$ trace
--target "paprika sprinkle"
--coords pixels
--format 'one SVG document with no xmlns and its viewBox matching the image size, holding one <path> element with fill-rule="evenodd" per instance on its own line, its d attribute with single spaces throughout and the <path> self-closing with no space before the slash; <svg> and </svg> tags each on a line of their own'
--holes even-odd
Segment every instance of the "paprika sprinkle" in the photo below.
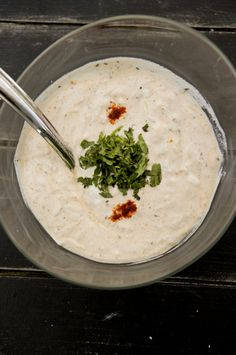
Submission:
<svg viewBox="0 0 236 355">
<path fill-rule="evenodd" d="M 126 107 L 124 106 L 116 105 L 115 103 L 111 103 L 113 104 L 108 108 L 108 117 L 109 121 L 111 124 L 115 124 L 116 121 L 121 118 L 121 117 L 125 112 L 126 114 Z"/>
<path fill-rule="evenodd" d="M 134 201 L 129 200 L 125 203 L 116 205 L 113 209 L 113 214 L 108 218 L 113 222 L 115 222 L 123 218 L 131 218 L 137 210 L 137 207 Z"/>
</svg>

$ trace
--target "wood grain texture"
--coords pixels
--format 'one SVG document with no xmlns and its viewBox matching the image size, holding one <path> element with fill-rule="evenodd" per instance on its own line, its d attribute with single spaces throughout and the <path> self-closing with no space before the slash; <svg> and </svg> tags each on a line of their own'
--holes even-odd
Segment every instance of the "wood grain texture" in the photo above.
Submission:
<svg viewBox="0 0 236 355">
<path fill-rule="evenodd" d="M 32 60 L 51 44 L 56 40 L 60 38 L 64 35 L 80 27 L 76 25 L 50 25 L 28 24 L 0 23 L 0 34 L 1 52 L 0 54 L 1 66 L 15 78 L 17 78 L 24 69 L 29 65 Z M 236 53 L 235 49 L 236 33 L 235 31 L 217 31 L 211 30 L 209 31 L 201 31 L 201 33 L 205 35 L 217 45 L 228 57 L 236 67 Z"/>
<path fill-rule="evenodd" d="M 117 291 L 110 292 L 84 289 L 67 284 L 55 279 L 43 280 L 0 278 L 0 289 L 5 291 L 0 294 L 0 355 L 19 355 L 32 354 L 36 355 L 92 354 L 170 354 L 174 353 L 181 354 L 232 354 L 235 342 L 234 336 L 236 309 L 235 302 L 236 288 L 189 287 L 158 284 L 137 290 Z"/>
<path fill-rule="evenodd" d="M 49 1 L 43 0 L 31 0 L 30 2 L 26 0 L 1 0 L 0 5 L 0 20 L 5 21 L 53 23 L 59 23 L 84 24 L 102 18 L 110 16 L 129 14 L 140 14 L 161 16 L 176 20 L 190 25 L 196 27 L 215 27 L 236 28 L 236 3 L 231 0 L 211 0 L 207 1 L 203 0 L 147 0 L 117 0 L 113 1 L 107 0 L 88 0 L 66 0 Z"/>
<path fill-rule="evenodd" d="M 1 57 L 1 66 L 13 76 L 16 78 L 29 63 L 43 50 L 54 41 L 63 35 L 79 26 L 54 25 L 52 26 L 46 25 L 12 24 L 0 23 L 0 29 Z M 216 283 L 221 282 L 236 282 L 236 240 L 235 236 L 236 232 L 236 219 L 221 241 L 205 256 L 193 265 L 171 279 L 173 281 L 185 280 L 187 282 L 203 281 Z M 15 269 L 19 268 L 23 270 L 34 269 L 34 266 L 20 254 L 12 244 L 0 226 L 0 270 L 5 271 L 7 269 Z M 236 32 L 218 32 L 211 31 L 207 32 L 202 32 L 220 47 L 230 59 L 235 66 L 236 64 L 236 53 L 235 48 Z"/>
</svg>

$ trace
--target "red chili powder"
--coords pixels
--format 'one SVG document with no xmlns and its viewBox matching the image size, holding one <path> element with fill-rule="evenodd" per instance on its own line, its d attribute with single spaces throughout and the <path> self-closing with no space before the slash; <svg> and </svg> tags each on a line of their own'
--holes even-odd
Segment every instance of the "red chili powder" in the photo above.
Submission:
<svg viewBox="0 0 236 355">
<path fill-rule="evenodd" d="M 125 203 L 116 205 L 113 209 L 113 213 L 109 218 L 111 221 L 115 222 L 123 218 L 131 218 L 137 210 L 137 207 L 134 201 L 129 200 Z"/>
<path fill-rule="evenodd" d="M 120 119 L 123 114 L 126 113 L 126 107 L 124 106 L 120 106 L 113 103 L 108 109 L 108 118 L 110 123 L 113 124 L 117 121 L 116 120 Z"/>
</svg>

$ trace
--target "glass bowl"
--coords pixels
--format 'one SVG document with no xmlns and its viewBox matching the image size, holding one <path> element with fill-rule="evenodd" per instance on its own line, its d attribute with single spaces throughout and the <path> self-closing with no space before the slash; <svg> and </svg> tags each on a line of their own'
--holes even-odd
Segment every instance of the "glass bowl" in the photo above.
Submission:
<svg viewBox="0 0 236 355">
<path fill-rule="evenodd" d="M 0 139 L 5 145 L 0 151 L 0 187 L 1 195 L 0 214 L 1 222 L 10 238 L 17 248 L 28 258 L 39 267 L 59 278 L 80 285 L 99 288 L 127 288 L 148 284 L 167 277 L 179 271 L 197 259 L 209 250 L 223 234 L 234 217 L 236 206 L 236 126 L 235 122 L 236 102 L 235 98 L 236 86 L 236 75 L 233 67 L 223 53 L 205 37 L 190 28 L 163 18 L 147 16 L 119 16 L 98 21 L 78 29 L 60 39 L 38 56 L 19 78 L 18 82 L 34 99 L 53 82 L 66 73 L 88 62 L 108 57 L 121 56 L 139 57 L 156 62 L 168 68 L 195 86 L 210 103 L 226 135 L 227 141 L 224 163 L 224 173 L 214 198 L 211 208 L 204 221 L 192 236 L 171 251 L 158 258 L 143 263 L 123 264 L 109 264 L 96 262 L 74 254 L 57 245 L 36 220 L 23 201 L 16 176 L 13 161 L 15 151 L 24 121 L 6 105 L 2 106 L 0 117 Z"/>
</svg>

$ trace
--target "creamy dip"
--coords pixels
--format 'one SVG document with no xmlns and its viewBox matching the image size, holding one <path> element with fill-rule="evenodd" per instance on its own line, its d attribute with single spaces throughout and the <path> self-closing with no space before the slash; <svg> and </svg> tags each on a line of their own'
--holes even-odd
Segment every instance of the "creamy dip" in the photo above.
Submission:
<svg viewBox="0 0 236 355">
<path fill-rule="evenodd" d="M 219 180 L 222 163 L 222 156 L 213 127 L 202 108 L 206 103 L 197 90 L 188 83 L 170 71 L 154 63 L 142 59 L 117 57 L 87 64 L 60 78 L 41 94 L 37 103 L 62 136 L 69 144 L 78 159 L 84 152 L 79 144 L 84 139 L 96 141 L 101 130 L 107 135 L 122 124 L 124 130 L 133 127 L 135 139 L 141 132 L 149 148 L 149 164 L 160 163 L 162 168 L 162 183 L 156 187 L 147 186 L 139 191 L 140 200 L 135 200 L 130 190 L 125 197 L 115 187 L 112 191 L 113 198 L 107 199 L 99 195 L 98 189 L 93 186 L 85 189 L 77 180 L 77 176 L 88 176 L 92 171 L 82 170 L 78 163 L 73 174 L 44 140 L 32 128 L 25 124 L 19 141 L 15 158 L 15 165 L 19 183 L 24 200 L 37 219 L 53 239 L 61 246 L 82 256 L 99 261 L 116 263 L 141 261 L 161 254 L 171 249 L 188 236 L 201 224 L 209 209 Z M 109 218 L 115 205 L 126 203 L 128 199 L 135 202 L 138 211 L 131 217 L 114 222 Z M 108 110 L 112 103 L 126 108 L 122 117 L 111 124 L 108 118 Z M 141 128 L 148 123 L 148 131 L 144 132 Z M 213 122 L 217 127 L 217 119 Z"/>
</svg>

